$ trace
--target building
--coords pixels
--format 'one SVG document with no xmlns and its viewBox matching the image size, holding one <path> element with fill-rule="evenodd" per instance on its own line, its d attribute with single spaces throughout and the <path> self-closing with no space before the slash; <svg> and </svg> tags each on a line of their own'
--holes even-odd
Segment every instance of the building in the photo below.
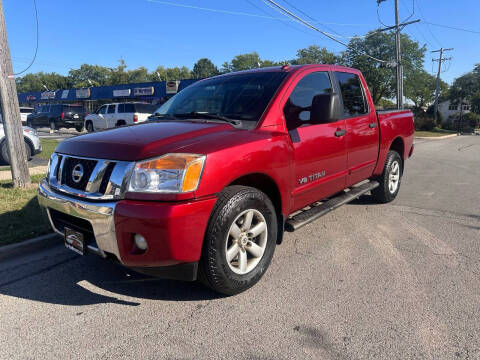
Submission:
<svg viewBox="0 0 480 360">
<path fill-rule="evenodd" d="M 161 104 L 168 98 L 174 95 L 179 91 L 198 80 L 195 79 L 187 79 L 187 80 L 138 83 L 124 84 L 83 88 L 51 90 L 40 92 L 31 92 L 18 94 L 19 103 L 24 106 L 37 107 L 44 104 L 72 103 L 81 104 L 89 111 L 93 111 L 100 105 L 107 102 L 141 101 L 153 104 Z"/>
<path fill-rule="evenodd" d="M 462 105 L 458 104 L 452 104 L 450 100 L 448 100 L 440 103 L 439 104 L 438 110 L 441 115 L 442 122 L 453 121 L 460 118 L 460 113 L 465 114 L 470 112 L 471 107 L 469 101 L 463 101 Z"/>
</svg>

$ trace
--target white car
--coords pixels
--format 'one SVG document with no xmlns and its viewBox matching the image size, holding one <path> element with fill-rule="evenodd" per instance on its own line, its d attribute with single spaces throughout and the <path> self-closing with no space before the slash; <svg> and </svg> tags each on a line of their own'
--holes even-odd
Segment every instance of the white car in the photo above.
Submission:
<svg viewBox="0 0 480 360">
<path fill-rule="evenodd" d="M 42 146 L 36 130 L 27 126 L 23 126 L 23 131 L 25 147 L 26 148 L 27 160 L 31 159 L 33 155 L 40 153 L 42 150 Z M 8 164 L 10 163 L 5 133 L 4 128 L 2 123 L 0 123 L 0 161 Z"/>
<path fill-rule="evenodd" d="M 34 109 L 29 107 L 20 107 L 20 112 L 21 120 L 23 125 L 26 125 L 27 121 L 27 116 L 32 113 Z"/>
<path fill-rule="evenodd" d="M 85 117 L 85 128 L 89 132 L 121 126 L 134 124 L 146 121 L 153 112 L 158 107 L 150 104 L 134 102 L 129 103 L 120 103 L 106 104 L 97 109 L 95 112 L 90 114 Z"/>
</svg>

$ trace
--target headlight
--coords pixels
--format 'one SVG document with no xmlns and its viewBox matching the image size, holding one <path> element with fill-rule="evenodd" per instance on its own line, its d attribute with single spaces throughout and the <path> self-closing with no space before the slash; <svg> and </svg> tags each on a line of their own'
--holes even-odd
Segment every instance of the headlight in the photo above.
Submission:
<svg viewBox="0 0 480 360">
<path fill-rule="evenodd" d="M 205 155 L 191 154 L 167 154 L 157 158 L 139 162 L 136 163 L 129 182 L 128 191 L 132 192 L 165 193 L 184 193 L 196 190 L 198 186 L 206 157 Z"/>
</svg>

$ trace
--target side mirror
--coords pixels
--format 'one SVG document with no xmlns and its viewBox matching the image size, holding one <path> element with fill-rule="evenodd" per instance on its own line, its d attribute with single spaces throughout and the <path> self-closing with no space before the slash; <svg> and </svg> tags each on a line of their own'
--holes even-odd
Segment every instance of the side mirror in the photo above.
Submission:
<svg viewBox="0 0 480 360">
<path fill-rule="evenodd" d="M 310 123 L 315 124 L 319 124 L 323 123 L 334 122 L 340 119 L 340 99 L 338 94 L 334 93 L 330 94 L 321 94 L 317 95 L 313 98 L 312 103 L 310 115 Z"/>
</svg>

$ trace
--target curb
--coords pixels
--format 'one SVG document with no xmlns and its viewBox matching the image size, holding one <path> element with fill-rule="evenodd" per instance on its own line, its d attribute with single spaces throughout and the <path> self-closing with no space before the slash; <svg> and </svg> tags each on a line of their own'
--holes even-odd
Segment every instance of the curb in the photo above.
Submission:
<svg viewBox="0 0 480 360">
<path fill-rule="evenodd" d="M 0 247 L 0 261 L 7 258 L 20 254 L 24 254 L 32 252 L 36 250 L 43 249 L 60 243 L 58 239 L 59 235 L 56 233 L 52 233 L 44 235 L 35 238 L 12 244 Z"/>
<path fill-rule="evenodd" d="M 448 135 L 435 137 L 419 137 L 415 136 L 415 139 L 419 139 L 426 140 L 424 139 L 433 140 L 440 140 L 449 138 L 456 137 L 459 135 L 457 134 L 452 134 Z"/>
</svg>

